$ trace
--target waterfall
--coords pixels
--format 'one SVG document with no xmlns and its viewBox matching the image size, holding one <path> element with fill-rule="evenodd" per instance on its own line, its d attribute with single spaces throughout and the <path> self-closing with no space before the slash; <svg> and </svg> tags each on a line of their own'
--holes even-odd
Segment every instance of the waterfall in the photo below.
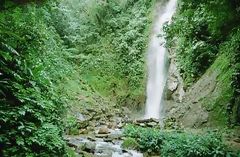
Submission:
<svg viewBox="0 0 240 157">
<path fill-rule="evenodd" d="M 176 9 L 177 4 L 177 0 L 169 0 L 166 4 L 165 8 L 161 9 L 157 11 L 158 16 L 156 17 L 152 32 L 147 54 L 148 72 L 147 93 L 146 107 L 145 114 L 145 118 L 156 118 L 161 120 L 163 117 L 163 93 L 166 82 L 167 76 L 167 72 L 168 68 L 167 64 L 168 60 L 167 54 L 167 50 L 164 46 L 165 41 L 164 37 L 159 36 L 164 33 L 163 32 L 163 26 L 166 22 L 170 22 L 171 19 Z"/>
</svg>

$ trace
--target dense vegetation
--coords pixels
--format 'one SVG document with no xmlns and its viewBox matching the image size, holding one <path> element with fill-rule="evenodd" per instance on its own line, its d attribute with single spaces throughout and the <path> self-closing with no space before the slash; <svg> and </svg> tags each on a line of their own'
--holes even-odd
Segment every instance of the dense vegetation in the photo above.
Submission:
<svg viewBox="0 0 240 157">
<path fill-rule="evenodd" d="M 226 63 L 232 65 L 227 65 L 223 62 L 218 65 L 219 66 L 226 67 L 225 71 L 221 71 L 223 76 L 228 70 L 226 77 L 232 77 L 229 79 L 225 79 L 219 82 L 225 85 L 225 87 L 221 87 L 227 92 L 223 93 L 224 101 L 216 104 L 218 108 L 225 103 L 231 102 L 227 107 L 225 104 L 225 109 L 228 108 L 228 113 L 233 114 L 234 112 L 234 118 L 239 122 L 240 109 L 239 100 L 240 91 L 239 84 L 240 79 L 239 76 L 239 30 L 240 23 L 239 19 L 240 15 L 240 3 L 236 0 L 210 0 L 206 1 L 202 0 L 201 1 L 183 0 L 179 2 L 179 5 L 177 11 L 172 23 L 165 29 L 167 33 L 166 37 L 168 41 L 168 47 L 174 48 L 176 52 L 178 65 L 187 88 L 200 78 L 219 56 L 223 55 L 229 59 Z M 224 70 L 220 67 L 216 67 L 215 71 Z M 228 87 L 233 87 L 230 89 L 226 88 Z M 235 123 L 235 119 L 232 123 Z"/>
<path fill-rule="evenodd" d="M 145 77 L 144 66 L 144 52 L 148 38 L 146 34 L 151 20 L 148 18 L 154 1 L 144 0 L 110 0 L 106 1 L 88 0 L 73 0 L 71 1 L 57 0 L 55 1 L 47 1 L 39 3 L 32 3 L 29 1 L 20 1 L 17 3 L 10 1 L 1 1 L 0 12 L 0 79 L 0 115 L 1 130 L 0 133 L 0 148 L 5 156 L 63 156 L 66 152 L 65 143 L 62 138 L 64 126 L 63 116 L 66 114 L 66 106 L 71 107 L 68 105 L 83 106 L 94 104 L 102 104 L 106 105 L 109 103 L 99 102 L 104 98 L 120 105 L 132 104 L 138 105 L 143 103 L 144 99 L 144 81 Z M 79 101 L 81 95 L 85 101 Z M 97 95 L 96 100 L 93 98 Z"/>
<path fill-rule="evenodd" d="M 219 157 L 232 156 L 238 156 L 233 152 L 228 152 L 226 146 L 223 141 L 221 134 L 216 132 L 196 133 L 187 132 L 181 131 L 160 131 L 159 129 L 145 128 L 139 127 L 132 125 L 127 125 L 124 130 L 124 134 L 128 137 L 124 142 L 123 146 L 130 148 L 138 149 L 142 151 L 147 152 L 151 154 L 160 154 L 164 157 L 211 157 L 215 156 Z"/>
<path fill-rule="evenodd" d="M 31 1 L 25 0 L 21 1 L 3 0 L 0 4 L 0 113 L 0 156 L 66 156 L 66 144 L 63 138 L 64 130 L 75 127 L 76 119 L 73 115 L 65 115 L 81 108 L 107 106 L 111 104 L 136 108 L 141 108 L 145 100 L 145 69 L 144 54 L 147 44 L 153 8 L 157 0 L 77 0 Z M 222 67 L 212 66 L 225 72 L 221 78 L 226 89 L 220 101 L 230 103 L 226 106 L 230 123 L 235 123 L 235 118 L 240 124 L 240 85 L 240 46 L 240 3 L 236 0 L 214 0 L 204 1 L 181 0 L 176 14 L 171 25 L 165 28 L 166 32 L 167 45 L 171 48 L 175 48 L 177 53 L 177 60 L 183 77 L 188 87 L 195 82 L 209 68 L 213 62 L 221 63 Z M 221 156 L 230 155 L 218 134 L 214 133 L 199 135 L 186 133 L 166 132 L 129 126 L 125 129 L 125 133 L 129 138 L 124 142 L 125 147 L 160 153 L 165 157 L 177 150 L 178 156 Z M 218 101 L 215 106 L 220 106 Z M 79 128 L 74 128 L 77 133 Z"/>
<path fill-rule="evenodd" d="M 79 3 L 76 1 L 63 1 L 53 12 L 53 23 L 57 23 L 56 29 L 58 31 L 65 43 L 71 47 L 71 59 L 82 69 L 79 71 L 81 78 L 89 84 L 103 96 L 108 97 L 119 104 L 133 105 L 142 104 L 144 100 L 144 84 L 145 79 L 144 64 L 144 52 L 147 40 L 147 32 L 150 21 L 148 16 L 151 11 L 152 1 L 141 0 L 137 1 L 129 0 L 122 1 L 118 0 L 113 0 L 105 2 L 101 1 L 88 1 Z M 65 17 L 62 22 L 62 16 Z"/>
<path fill-rule="evenodd" d="M 48 15 L 47 8 L 37 6 L 37 4 L 30 4 L 26 6 L 14 6 L 16 4 L 6 3 L 6 7 L 1 12 L 0 17 L 1 21 L 0 25 L 1 29 L 0 33 L 1 51 L 1 80 L 0 84 L 1 88 L 0 92 L 1 94 L 1 143 L 5 156 L 34 156 L 35 153 L 41 156 L 52 155 L 62 156 L 66 150 L 64 150 L 65 144 L 62 138 L 63 128 L 61 116 L 64 109 L 64 96 L 60 95 L 61 90 L 59 86 L 64 79 L 73 69 L 65 57 L 66 53 L 60 37 L 52 26 L 48 24 L 50 19 L 50 15 Z"/>
</svg>

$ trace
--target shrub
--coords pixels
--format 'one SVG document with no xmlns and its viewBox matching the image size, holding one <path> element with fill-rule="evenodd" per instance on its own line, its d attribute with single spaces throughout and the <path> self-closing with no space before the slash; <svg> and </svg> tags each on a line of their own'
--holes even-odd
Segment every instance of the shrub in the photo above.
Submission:
<svg viewBox="0 0 240 157">
<path fill-rule="evenodd" d="M 213 156 L 224 157 L 228 154 L 231 154 L 231 152 L 228 152 L 226 146 L 222 140 L 220 133 L 212 132 L 203 133 L 199 134 L 195 134 L 186 132 L 173 131 L 155 130 L 157 129 L 137 127 L 133 125 L 127 125 L 124 129 L 124 135 L 127 137 L 133 138 L 139 143 L 139 147 L 141 151 L 152 153 L 157 153 L 164 157 L 202 157 L 211 157 Z M 237 155 L 232 155 L 235 156 Z"/>
<path fill-rule="evenodd" d="M 139 149 L 139 145 L 135 139 L 133 138 L 127 138 L 123 141 L 122 146 L 123 148 L 127 149 L 131 149 L 138 150 Z"/>
</svg>

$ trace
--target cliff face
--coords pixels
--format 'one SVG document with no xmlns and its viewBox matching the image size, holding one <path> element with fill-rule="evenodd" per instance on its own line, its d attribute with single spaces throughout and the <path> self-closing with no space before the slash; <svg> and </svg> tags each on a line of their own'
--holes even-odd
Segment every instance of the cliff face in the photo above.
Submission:
<svg viewBox="0 0 240 157">
<path fill-rule="evenodd" d="M 230 84 L 231 80 L 232 69 L 230 67 L 230 55 L 224 53 L 220 55 L 206 72 L 205 74 L 201 76 L 199 80 L 190 87 L 184 91 L 184 85 L 179 71 L 177 67 L 177 63 L 174 57 L 174 54 L 171 55 L 171 60 L 166 90 L 167 90 L 166 103 L 166 119 L 173 119 L 180 125 L 187 127 L 203 127 L 205 126 L 210 127 L 225 126 L 229 123 L 234 120 L 234 114 L 233 114 L 227 110 L 232 93 L 232 89 Z"/>
<path fill-rule="evenodd" d="M 238 21 L 240 14 L 240 4 L 235 1 L 220 0 L 212 1 L 193 1 L 183 0 L 179 2 L 177 11 L 171 23 L 166 29 L 167 47 L 173 51 L 170 54 L 171 62 L 167 87 L 166 106 L 166 114 L 168 118 L 171 118 L 183 125 L 189 127 L 212 126 L 227 126 L 228 124 L 235 125 L 240 123 L 240 74 L 240 46 L 240 22 Z"/>
</svg>

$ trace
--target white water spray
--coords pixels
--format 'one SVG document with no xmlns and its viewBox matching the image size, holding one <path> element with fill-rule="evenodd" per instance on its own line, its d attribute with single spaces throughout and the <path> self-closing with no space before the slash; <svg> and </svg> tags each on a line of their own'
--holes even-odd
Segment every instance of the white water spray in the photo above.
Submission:
<svg viewBox="0 0 240 157">
<path fill-rule="evenodd" d="M 163 34 L 163 26 L 166 22 L 170 22 L 171 19 L 176 9 L 177 4 L 177 0 L 169 0 L 169 2 L 167 2 L 165 7 L 163 11 L 159 10 L 157 13 L 158 15 L 154 24 L 153 29 L 152 36 L 150 40 L 148 51 L 148 72 L 147 93 L 146 107 L 145 114 L 145 118 L 156 118 L 161 120 L 163 117 L 163 93 L 166 82 L 167 74 L 167 50 L 164 46 L 165 41 L 164 37 L 159 37 L 159 35 Z"/>
</svg>

